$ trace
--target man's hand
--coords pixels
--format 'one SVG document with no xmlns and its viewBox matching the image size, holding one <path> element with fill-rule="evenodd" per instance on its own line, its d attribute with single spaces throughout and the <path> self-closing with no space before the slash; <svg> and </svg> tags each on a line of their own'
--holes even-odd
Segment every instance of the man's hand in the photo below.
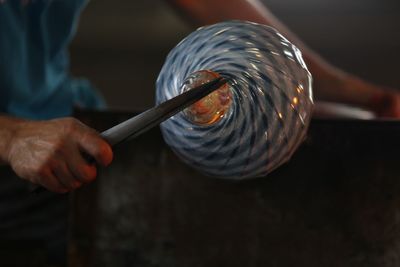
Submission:
<svg viewBox="0 0 400 267">
<path fill-rule="evenodd" d="M 73 118 L 65 118 L 46 121 L 22 121 L 17 123 L 7 147 L 6 161 L 21 178 L 26 179 L 35 184 L 39 184 L 51 191 L 60 193 L 64 193 L 75 189 L 79 187 L 83 184 L 91 182 L 96 178 L 97 170 L 95 165 L 87 162 L 83 155 L 86 154 L 94 158 L 99 165 L 108 166 L 111 162 L 113 157 L 113 153 L 109 144 L 104 140 L 100 136 L 97 132 Z"/>
</svg>

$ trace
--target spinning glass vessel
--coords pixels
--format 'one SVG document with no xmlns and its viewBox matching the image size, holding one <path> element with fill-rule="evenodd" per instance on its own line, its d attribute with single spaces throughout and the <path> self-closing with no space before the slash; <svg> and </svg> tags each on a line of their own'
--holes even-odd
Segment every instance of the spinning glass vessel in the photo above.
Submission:
<svg viewBox="0 0 400 267">
<path fill-rule="evenodd" d="M 239 21 L 230 21 L 200 28 L 181 41 L 169 54 L 157 80 L 156 101 L 160 103 L 180 94 L 187 90 L 220 76 L 227 78 L 229 82 L 200 101 L 161 124 L 161 128 L 165 141 L 183 161 L 202 172 L 208 175 L 224 178 L 240 179 L 264 176 L 288 160 L 305 137 L 310 120 L 313 106 L 311 82 L 311 76 L 298 49 L 273 28 L 255 23 Z"/>
</svg>

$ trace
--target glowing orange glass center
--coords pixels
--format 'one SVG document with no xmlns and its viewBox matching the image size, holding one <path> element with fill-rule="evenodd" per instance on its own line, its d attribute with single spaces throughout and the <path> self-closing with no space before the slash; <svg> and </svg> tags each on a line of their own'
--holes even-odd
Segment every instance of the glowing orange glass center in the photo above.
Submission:
<svg viewBox="0 0 400 267">
<path fill-rule="evenodd" d="M 183 111 L 185 115 L 188 119 L 194 123 L 201 125 L 209 125 L 214 123 L 220 120 L 229 110 L 230 106 L 232 102 L 232 94 L 229 86 L 227 82 L 219 88 L 200 100 L 195 103 Z M 195 87 L 208 82 L 220 76 L 219 74 L 208 70 L 202 70 L 192 74 L 186 79 L 182 89 L 185 91 L 189 90 Z"/>
</svg>

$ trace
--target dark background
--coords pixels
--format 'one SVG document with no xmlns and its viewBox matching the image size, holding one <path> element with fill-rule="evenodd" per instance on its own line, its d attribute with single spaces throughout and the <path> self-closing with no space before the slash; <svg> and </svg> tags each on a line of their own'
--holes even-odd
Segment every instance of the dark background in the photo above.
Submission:
<svg viewBox="0 0 400 267">
<path fill-rule="evenodd" d="M 175 11 L 162 0 L 143 1 L 113 0 L 96 0 L 90 2 L 82 15 L 77 35 L 71 47 L 72 71 L 75 75 L 88 77 L 103 93 L 112 109 L 125 110 L 142 110 L 154 104 L 154 84 L 160 69 L 169 50 L 194 29 L 179 17 Z M 400 0 L 264 0 L 265 4 L 285 23 L 310 46 L 321 54 L 332 63 L 373 82 L 400 88 L 399 64 L 400 60 Z"/>
</svg>

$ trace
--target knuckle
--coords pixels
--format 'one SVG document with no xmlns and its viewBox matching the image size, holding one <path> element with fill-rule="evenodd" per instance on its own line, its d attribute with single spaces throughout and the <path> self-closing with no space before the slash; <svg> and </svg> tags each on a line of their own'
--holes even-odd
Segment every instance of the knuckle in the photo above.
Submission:
<svg viewBox="0 0 400 267">
<path fill-rule="evenodd" d="M 79 125 L 79 121 L 74 118 L 65 118 L 64 121 L 64 126 L 65 132 L 69 134 L 73 133 L 78 129 Z"/>
<path fill-rule="evenodd" d="M 95 148 L 97 147 L 102 140 L 99 136 L 99 134 L 92 129 L 90 128 L 85 127 L 83 133 L 82 138 L 84 142 L 86 142 L 91 146 Z"/>
</svg>

